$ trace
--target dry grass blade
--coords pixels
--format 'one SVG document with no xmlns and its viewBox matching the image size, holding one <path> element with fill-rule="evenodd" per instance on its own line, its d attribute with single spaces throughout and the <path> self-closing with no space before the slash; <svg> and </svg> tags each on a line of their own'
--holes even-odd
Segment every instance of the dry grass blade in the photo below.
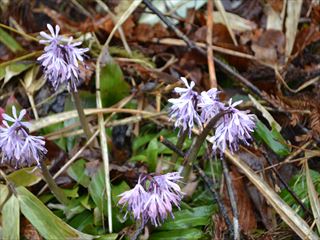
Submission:
<svg viewBox="0 0 320 240">
<path fill-rule="evenodd" d="M 135 9 L 139 6 L 142 1 L 143 0 L 136 0 L 132 2 L 132 3 L 129 7 L 119 19 L 118 22 L 117 22 L 109 35 L 107 40 L 106 41 L 105 45 L 108 46 L 113 36 L 118 29 L 128 18 Z"/>
<path fill-rule="evenodd" d="M 287 1 L 287 15 L 285 24 L 286 26 L 286 47 L 285 52 L 286 59 L 287 61 L 290 56 L 292 51 L 296 36 L 298 23 L 299 21 L 301 10 L 302 5 L 303 1 L 301 0 L 297 0 L 295 1 Z"/>
<path fill-rule="evenodd" d="M 29 128 L 30 132 L 34 132 L 41 129 L 56 123 L 63 122 L 70 119 L 75 118 L 78 116 L 77 111 L 75 110 L 71 110 L 73 111 L 64 112 L 56 114 L 41 118 L 38 120 L 31 121 L 31 124 Z M 154 114 L 152 112 L 135 110 L 136 109 L 129 109 L 109 108 L 105 108 L 99 109 L 93 108 L 95 109 L 84 109 L 84 111 L 85 115 L 89 115 L 101 113 L 111 113 L 115 112 L 124 113 L 139 114 L 146 115 L 150 115 Z"/>
<path fill-rule="evenodd" d="M 274 190 L 261 179 L 258 175 L 254 173 L 252 169 L 250 169 L 248 165 L 235 155 L 232 155 L 230 151 L 226 150 L 225 154 L 230 161 L 236 166 L 241 169 L 245 176 L 249 179 L 272 206 L 282 219 L 300 238 L 305 239 L 310 239 L 314 240 L 319 239 L 317 236 L 303 219 L 292 209 L 282 200 Z"/>
<path fill-rule="evenodd" d="M 308 163 L 306 160 L 304 163 L 305 166 L 306 178 L 308 190 L 308 193 L 310 201 L 311 208 L 314 216 L 315 222 L 317 226 L 318 231 L 320 234 L 320 204 L 319 197 L 314 185 L 311 177 L 309 168 Z"/>
<path fill-rule="evenodd" d="M 221 0 L 214 1 L 215 5 L 221 14 L 222 18 L 233 41 L 233 43 L 237 46 L 238 46 L 237 39 L 236 41 L 235 35 L 232 29 L 232 27 L 227 16 L 226 12 L 222 3 Z"/>
</svg>

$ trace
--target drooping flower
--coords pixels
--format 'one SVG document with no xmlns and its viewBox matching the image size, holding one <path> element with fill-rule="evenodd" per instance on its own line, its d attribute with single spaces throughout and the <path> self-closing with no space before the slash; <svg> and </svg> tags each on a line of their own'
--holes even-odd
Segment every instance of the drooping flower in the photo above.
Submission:
<svg viewBox="0 0 320 240">
<path fill-rule="evenodd" d="M 231 98 L 229 101 L 229 106 L 224 109 L 230 111 L 222 117 L 220 119 L 216 124 L 216 128 L 214 136 L 209 139 L 213 144 L 213 151 L 215 154 L 218 149 L 222 155 L 228 145 L 231 152 L 236 152 L 239 148 L 239 144 L 242 143 L 249 145 L 248 141 L 252 139 L 251 133 L 254 131 L 255 125 L 255 119 L 253 114 L 248 114 L 248 111 L 242 111 L 235 108 L 235 106 L 239 105 L 242 101 L 237 102 L 233 103 Z"/>
<path fill-rule="evenodd" d="M 59 36 L 60 27 L 56 25 L 55 32 L 53 28 L 50 24 L 46 24 L 52 36 L 42 31 L 40 34 L 45 39 L 40 41 L 41 44 L 49 44 L 44 49 L 44 53 L 37 59 L 41 64 L 43 68 L 44 74 L 47 81 L 56 89 L 61 85 L 66 85 L 69 91 L 77 91 L 77 86 L 79 82 L 79 63 L 83 65 L 83 57 L 84 53 L 88 51 L 88 48 L 79 48 L 78 46 L 82 44 L 82 42 L 78 42 L 72 43 L 73 38 L 65 39 L 61 36 Z"/>
<path fill-rule="evenodd" d="M 47 152 L 46 148 L 44 147 L 45 143 L 43 137 L 39 136 L 33 136 L 29 135 L 28 130 L 29 123 L 21 121 L 22 120 L 27 111 L 23 110 L 19 113 L 19 118 L 17 115 L 16 109 L 13 105 L 12 110 L 13 117 L 6 114 L 1 114 L 4 120 L 2 121 L 3 125 L 0 128 L 0 150 L 2 157 L 0 163 L 3 164 L 8 164 L 15 167 L 15 168 L 19 167 L 30 166 L 34 164 L 39 165 L 42 158 Z M 8 122 L 12 123 L 10 126 Z"/>
<path fill-rule="evenodd" d="M 150 220 L 153 225 L 157 227 L 158 226 L 167 218 L 168 210 L 165 206 L 165 204 L 161 196 L 157 192 L 157 188 L 155 185 L 153 193 L 150 194 L 150 196 L 144 205 L 144 209 L 145 213 Z M 170 212 L 172 210 L 171 208 Z"/>
<path fill-rule="evenodd" d="M 177 87 L 173 90 L 181 96 L 178 98 L 172 98 L 168 100 L 172 105 L 169 112 L 170 119 L 175 119 L 175 127 L 180 128 L 179 135 L 181 131 L 185 131 L 188 129 L 189 133 L 189 137 L 191 137 L 191 131 L 195 124 L 202 129 L 202 123 L 199 115 L 196 110 L 197 108 L 198 97 L 198 93 L 192 90 L 195 85 L 196 84 L 192 81 L 190 85 L 189 85 L 185 77 L 181 77 L 181 79 L 187 88 Z"/>
<path fill-rule="evenodd" d="M 208 91 L 204 91 L 202 92 L 200 97 L 200 101 L 198 105 L 200 109 L 201 113 L 201 119 L 203 123 L 207 123 L 220 112 L 224 109 L 224 105 L 218 98 L 219 90 L 218 92 L 216 88 L 213 88 Z"/>
<path fill-rule="evenodd" d="M 164 175 L 154 176 L 150 174 L 146 177 L 142 178 L 140 177 L 138 182 L 134 188 L 119 195 L 121 197 L 118 203 L 119 204 L 127 207 L 127 213 L 130 212 L 133 214 L 134 219 L 138 220 L 142 220 L 144 224 L 149 220 L 153 225 L 158 226 L 170 215 L 173 217 L 172 206 L 174 203 L 178 208 L 182 199 L 183 195 L 179 186 L 176 182 L 180 180 L 181 178 L 180 174 L 176 172 L 173 173 L 169 173 Z M 148 184 L 145 183 L 149 180 Z M 146 191 L 147 185 L 148 187 Z"/>
<path fill-rule="evenodd" d="M 144 203 L 145 203 L 148 197 L 148 194 L 140 183 L 140 177 L 139 180 L 135 187 L 133 189 L 126 191 L 118 196 L 122 197 L 121 198 L 117 204 L 124 205 L 122 206 L 127 205 L 127 213 L 132 212 L 135 220 L 136 219 L 137 220 L 143 218 Z"/>
</svg>

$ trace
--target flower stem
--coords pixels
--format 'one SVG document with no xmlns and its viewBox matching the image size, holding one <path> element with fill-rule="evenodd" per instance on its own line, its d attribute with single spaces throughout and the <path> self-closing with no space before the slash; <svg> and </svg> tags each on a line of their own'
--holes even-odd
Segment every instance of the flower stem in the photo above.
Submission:
<svg viewBox="0 0 320 240">
<path fill-rule="evenodd" d="M 81 101 L 78 92 L 72 92 L 72 94 L 74 101 L 78 114 L 81 124 L 87 139 L 90 139 L 92 135 L 92 134 L 89 127 L 88 122 L 85 116 L 84 111 L 81 105 Z"/>
<path fill-rule="evenodd" d="M 209 121 L 209 123 L 205 126 L 203 130 L 193 142 L 192 145 L 189 150 L 185 156 L 184 162 L 183 164 L 185 167 L 183 173 L 184 180 L 186 180 L 188 177 L 190 173 L 192 167 L 191 165 L 192 161 L 196 158 L 201 147 L 210 131 L 211 131 L 219 119 L 225 114 L 229 112 L 227 109 L 226 111 L 222 111 L 219 113 Z"/>
<path fill-rule="evenodd" d="M 48 169 L 43 161 L 40 161 L 40 168 L 43 176 L 49 187 L 51 191 L 60 203 L 66 205 L 70 202 L 69 201 L 65 195 L 62 190 L 55 182 L 50 173 Z"/>
<path fill-rule="evenodd" d="M 178 140 L 176 146 L 177 149 L 182 149 L 183 145 L 184 142 L 188 133 L 188 129 L 187 129 L 183 131 L 182 132 L 178 138 Z M 173 152 L 170 162 L 169 171 L 172 171 L 176 162 L 178 158 L 178 154 L 175 152 Z"/>
</svg>

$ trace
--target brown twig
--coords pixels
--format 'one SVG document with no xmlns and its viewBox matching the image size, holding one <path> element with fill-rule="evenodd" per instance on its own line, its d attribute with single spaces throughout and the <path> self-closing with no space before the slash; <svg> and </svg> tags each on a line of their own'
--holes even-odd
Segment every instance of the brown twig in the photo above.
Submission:
<svg viewBox="0 0 320 240">
<path fill-rule="evenodd" d="M 224 175 L 230 202 L 233 215 L 233 222 L 234 238 L 235 240 L 239 240 L 240 238 L 239 220 L 239 216 L 237 206 L 236 198 L 234 193 L 233 188 L 232 180 L 231 180 L 227 164 L 224 158 L 221 158 L 223 170 Z"/>
<path fill-rule="evenodd" d="M 282 177 L 276 168 L 272 168 L 272 170 L 275 174 L 279 180 L 283 185 L 284 187 L 290 194 L 294 199 L 301 207 L 306 213 L 308 215 L 311 217 L 313 217 L 313 215 L 310 211 L 299 198 L 294 191 L 290 188 L 286 182 Z M 268 155 L 264 153 L 264 155 L 270 167 L 271 165 L 272 167 L 273 163 L 272 161 L 268 156 Z"/>
<path fill-rule="evenodd" d="M 215 68 L 213 59 L 214 59 L 213 55 L 212 42 L 212 38 L 213 18 L 213 0 L 208 0 L 207 5 L 207 40 L 206 38 L 207 44 L 207 58 L 209 73 L 210 80 L 208 85 L 210 89 L 211 88 L 217 88 L 217 82 L 215 72 Z"/>
<path fill-rule="evenodd" d="M 188 134 L 188 129 L 185 129 L 187 130 L 181 132 L 178 138 L 178 139 L 177 143 L 175 147 L 178 149 L 182 149 L 183 145 L 184 142 Z M 170 166 L 169 170 L 172 170 L 174 168 L 174 164 L 175 164 L 178 158 L 178 154 L 174 151 L 174 153 L 172 155 L 170 162 L 171 163 Z"/>
</svg>

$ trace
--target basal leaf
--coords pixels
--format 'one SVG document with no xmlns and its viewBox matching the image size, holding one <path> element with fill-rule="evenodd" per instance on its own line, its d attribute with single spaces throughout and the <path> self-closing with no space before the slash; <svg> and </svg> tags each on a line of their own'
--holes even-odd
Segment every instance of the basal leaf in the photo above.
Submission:
<svg viewBox="0 0 320 240">
<path fill-rule="evenodd" d="M 88 175 L 86 175 L 85 167 L 86 161 L 83 159 L 79 159 L 81 160 L 78 160 L 69 167 L 67 171 L 70 177 L 72 178 L 78 183 L 83 186 L 87 188 L 90 182 L 90 179 Z"/>
<path fill-rule="evenodd" d="M 104 66 L 101 70 L 100 79 L 100 87 L 103 105 L 106 107 L 110 106 L 114 104 L 129 94 L 130 90 L 128 83 L 124 80 L 124 77 L 121 69 L 119 65 L 115 63 L 108 63 L 108 64 Z"/>
<path fill-rule="evenodd" d="M 23 49 L 22 47 L 14 38 L 1 28 L 0 29 L 0 42 L 1 42 L 14 53 L 19 52 L 17 51 L 22 51 Z"/>
<path fill-rule="evenodd" d="M 4 204 L 2 211 L 2 228 L 3 234 L 2 239 L 11 240 L 19 240 L 20 238 L 20 211 L 19 202 L 17 198 L 13 195 L 12 194 L 8 201 Z"/>
<path fill-rule="evenodd" d="M 90 183 L 88 187 L 89 193 L 92 199 L 100 211 L 104 213 L 105 215 L 107 212 L 107 200 L 105 196 L 105 183 L 104 170 L 102 166 L 101 166 L 94 176 L 92 178 Z"/>
<path fill-rule="evenodd" d="M 165 231 L 152 233 L 152 234 L 149 239 L 152 240 L 164 240 L 162 239 L 171 240 L 196 240 L 201 238 L 204 237 L 204 233 L 200 230 L 195 228 L 191 228 L 189 229 L 182 229 L 170 231 Z"/>
<path fill-rule="evenodd" d="M 283 157 L 288 155 L 290 153 L 290 149 L 284 144 L 284 140 L 279 132 L 275 129 L 274 128 L 271 132 L 261 121 L 258 120 L 256 124 L 255 132 L 255 136 L 259 138 L 266 144 L 270 147 L 270 149 L 278 155 Z"/>
<path fill-rule="evenodd" d="M 165 221 L 165 223 L 157 230 L 166 230 L 183 229 L 190 228 L 198 226 L 202 226 L 207 225 L 214 210 L 214 205 L 210 205 L 206 206 L 203 206 L 194 208 L 191 210 L 187 210 L 175 211 L 174 214 L 174 219 L 169 219 Z"/>
<path fill-rule="evenodd" d="M 31 186 L 41 181 L 42 177 L 42 176 L 38 168 L 31 167 L 29 168 L 23 168 L 16 171 L 15 171 L 9 175 L 8 174 L 8 179 L 16 185 L 14 186 Z"/>
<path fill-rule="evenodd" d="M 93 236 L 86 234 L 80 232 L 73 228 L 67 224 L 48 209 L 40 200 L 24 187 L 21 186 L 16 188 L 17 195 L 20 205 L 21 211 L 23 214 L 45 239 L 79 239 L 84 240 L 89 239 L 93 239 Z"/>
</svg>

